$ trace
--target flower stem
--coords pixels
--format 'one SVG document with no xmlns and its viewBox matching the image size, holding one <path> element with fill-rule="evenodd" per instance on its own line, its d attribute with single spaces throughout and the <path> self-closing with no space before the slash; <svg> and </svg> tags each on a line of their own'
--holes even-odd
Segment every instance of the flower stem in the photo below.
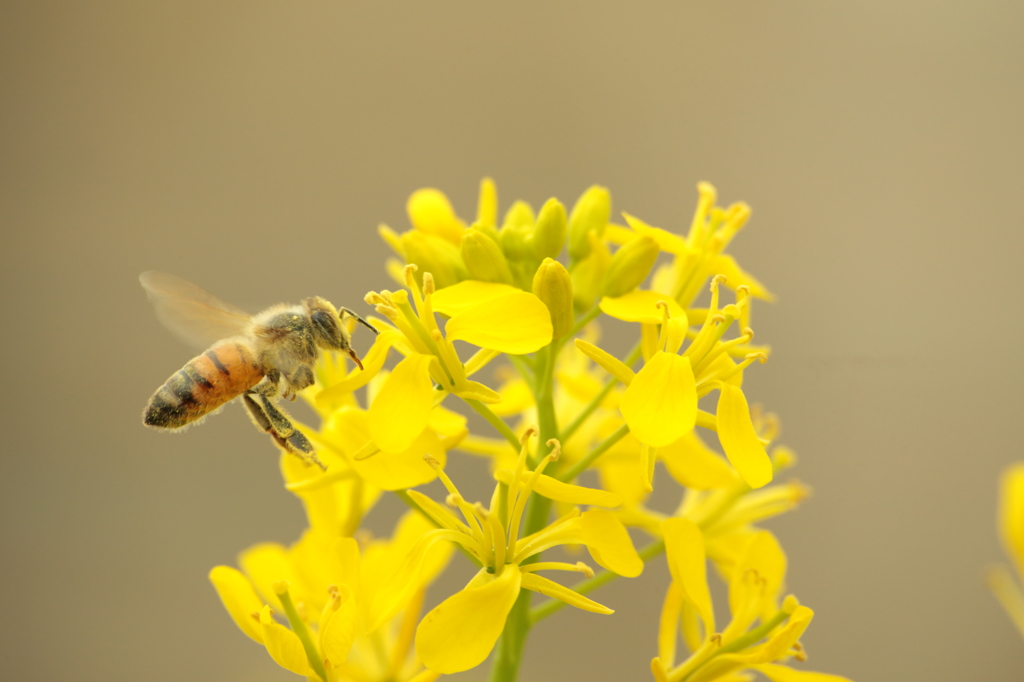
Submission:
<svg viewBox="0 0 1024 682">
<path fill-rule="evenodd" d="M 629 426 L 623 425 L 594 449 L 569 469 L 563 473 L 559 474 L 558 478 L 563 481 L 571 481 L 584 471 L 597 459 L 629 433 Z"/>
<path fill-rule="evenodd" d="M 520 441 L 508 425 L 486 405 L 479 401 L 473 399 L 463 398 L 464 401 L 475 411 L 483 417 L 507 440 L 514 450 L 518 452 L 521 446 Z"/>
<path fill-rule="evenodd" d="M 582 595 L 586 594 L 614 580 L 620 576 L 610 571 L 604 570 L 592 577 L 582 581 L 571 587 L 572 590 Z M 529 616 L 530 624 L 533 625 L 560 610 L 568 604 L 558 599 L 551 599 L 531 610 Z M 665 543 L 663 539 L 654 542 L 639 550 L 638 555 L 646 562 L 662 554 L 665 550 Z"/>
<path fill-rule="evenodd" d="M 531 626 L 530 611 L 532 591 L 522 590 L 508 617 L 497 647 L 490 674 L 490 682 L 514 682 L 517 678 L 525 642 Z M 553 370 L 558 348 L 556 341 L 538 353 L 533 385 L 538 414 L 539 438 L 534 465 L 549 452 L 548 440 L 558 437 L 558 428 L 553 399 Z M 527 502 L 522 538 L 546 527 L 550 514 L 551 501 L 539 495 L 532 495 Z M 542 555 L 538 554 L 522 563 L 533 563 L 540 560 Z"/>
</svg>

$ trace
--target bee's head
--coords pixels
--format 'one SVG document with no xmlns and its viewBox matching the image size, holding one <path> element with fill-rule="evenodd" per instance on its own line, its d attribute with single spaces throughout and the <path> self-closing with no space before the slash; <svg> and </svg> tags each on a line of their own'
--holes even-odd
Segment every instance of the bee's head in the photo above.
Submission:
<svg viewBox="0 0 1024 682">
<path fill-rule="evenodd" d="M 319 297 L 303 299 L 303 304 L 308 312 L 316 344 L 321 348 L 346 352 L 362 370 L 361 360 L 350 345 L 350 335 L 346 322 L 346 318 L 355 320 L 377 333 L 376 329 L 356 314 L 346 309 L 342 308 L 340 312 L 329 302 Z"/>
</svg>

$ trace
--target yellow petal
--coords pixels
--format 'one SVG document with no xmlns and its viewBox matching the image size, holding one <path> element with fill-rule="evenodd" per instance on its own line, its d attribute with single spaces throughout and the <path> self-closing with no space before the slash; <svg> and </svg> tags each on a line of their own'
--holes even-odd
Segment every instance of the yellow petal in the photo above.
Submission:
<svg viewBox="0 0 1024 682">
<path fill-rule="evenodd" d="M 727 254 L 721 254 L 714 259 L 711 266 L 711 273 L 726 275 L 726 285 L 734 290 L 739 286 L 748 286 L 751 296 L 772 302 L 776 298 L 762 283 L 741 268 L 732 256 Z"/>
<path fill-rule="evenodd" d="M 258 614 L 262 611 L 264 603 L 256 594 L 249 580 L 239 571 L 233 568 L 225 566 L 218 566 L 210 571 L 209 578 L 216 590 L 223 604 L 238 627 L 248 636 L 259 643 L 263 643 L 262 632 L 257 620 Z"/>
<path fill-rule="evenodd" d="M 567 604 L 583 610 L 604 615 L 613 614 L 613 610 L 547 578 L 533 573 L 523 573 L 522 578 L 522 588 L 531 590 L 562 601 Z"/>
<path fill-rule="evenodd" d="M 434 356 L 412 354 L 397 364 L 370 407 L 369 414 L 370 433 L 374 442 L 381 450 L 398 453 L 407 450 L 426 427 L 433 404 L 434 393 L 430 375 L 430 366 Z"/>
<path fill-rule="evenodd" d="M 302 644 L 297 635 L 287 628 L 273 620 L 270 607 L 266 605 L 260 614 L 260 623 L 263 640 L 268 652 L 276 663 L 285 669 L 300 675 L 314 675 L 310 667 Z"/>
<path fill-rule="evenodd" d="M 504 628 L 506 619 L 520 592 L 522 575 L 516 566 L 508 565 L 498 578 L 482 572 L 483 579 L 471 581 L 469 586 L 442 602 L 425 616 L 416 631 L 416 651 L 426 667 L 441 674 L 451 674 L 467 670 L 480 664 L 487 658 Z"/>
<path fill-rule="evenodd" d="M 622 505 L 622 496 L 611 492 L 569 484 L 541 473 L 534 488 L 534 492 L 555 501 L 576 505 L 589 505 L 608 508 L 613 508 Z M 513 473 L 503 468 L 495 472 L 495 478 L 505 484 L 510 484 L 513 479 Z"/>
<path fill-rule="evenodd" d="M 1020 576 L 1024 576 L 1024 463 L 1018 463 L 1005 471 L 1001 478 L 1000 509 L 1000 535 L 1005 550 L 1013 562 Z"/>
<path fill-rule="evenodd" d="M 352 596 L 352 592 L 347 588 L 339 588 L 338 593 L 328 604 L 320 621 L 319 633 L 320 639 L 320 647 L 324 658 L 332 664 L 337 665 L 346 661 L 355 636 L 356 618 L 356 603 Z"/>
<path fill-rule="evenodd" d="M 599 347 L 581 339 L 575 339 L 575 345 L 579 350 L 614 377 L 627 386 L 631 384 L 635 376 L 634 371 L 621 361 Z"/>
<path fill-rule="evenodd" d="M 627 532 L 621 521 L 611 512 L 603 509 L 590 509 L 581 515 L 582 538 L 594 560 L 603 567 L 623 577 L 636 577 L 642 573 L 644 565 L 643 560 L 639 557 Z"/>
<path fill-rule="evenodd" d="M 519 291 L 485 301 L 454 315 L 448 322 L 445 330 L 448 339 L 465 341 L 474 345 L 516 355 L 534 352 L 551 343 L 553 330 L 548 308 L 539 298 L 531 293 Z"/>
<path fill-rule="evenodd" d="M 791 647 L 797 642 L 812 620 L 814 612 L 806 606 L 798 606 L 790 616 L 788 620 L 771 638 L 757 654 L 757 659 L 754 663 L 768 663 L 779 659 L 787 655 Z"/>
<path fill-rule="evenodd" d="M 621 412 L 632 433 L 643 443 L 653 447 L 659 447 L 673 443 L 695 427 L 697 408 L 697 396 L 694 378 L 689 359 L 659 350 L 645 365 L 627 388 L 620 405 Z"/>
<path fill-rule="evenodd" d="M 492 405 L 491 410 L 499 416 L 505 417 L 521 413 L 534 405 L 535 398 L 528 384 L 521 378 L 517 377 L 508 381 L 500 387 L 501 402 Z"/>
<path fill-rule="evenodd" d="M 692 520 L 681 518 L 670 518 L 664 522 L 663 527 L 668 563 L 673 580 L 682 590 L 688 600 L 694 605 L 704 625 L 704 631 L 707 637 L 716 631 L 714 613 L 706 573 L 705 545 L 703 536 L 697 525 Z"/>
<path fill-rule="evenodd" d="M 407 204 L 407 210 L 410 221 L 415 228 L 428 234 L 440 236 L 457 246 L 460 241 L 464 224 L 458 219 L 450 202 L 444 193 L 438 190 L 430 188 L 416 190 L 410 197 Z"/>
<path fill-rule="evenodd" d="M 658 656 L 651 660 L 651 670 L 655 680 L 655 682 L 669 682 L 668 672 Z"/>
<path fill-rule="evenodd" d="M 240 554 L 239 559 L 239 565 L 243 572 L 247 575 L 265 603 L 273 605 L 280 609 L 280 602 L 272 586 L 277 581 L 285 580 L 294 585 L 298 582 L 288 555 L 288 550 L 282 545 L 275 543 L 261 543 L 251 547 Z"/>
<path fill-rule="evenodd" d="M 684 238 L 661 228 L 654 227 L 635 217 L 623 212 L 623 216 L 636 234 L 650 237 L 656 241 L 660 250 L 677 255 L 683 255 L 687 252 L 686 241 Z"/>
<path fill-rule="evenodd" d="M 367 620 L 370 633 L 395 616 L 421 587 L 421 576 L 425 565 L 429 565 L 428 554 L 437 543 L 446 541 L 453 531 L 437 529 L 425 533 L 396 568 L 381 580 L 372 601 L 372 605 Z"/>
<path fill-rule="evenodd" d="M 381 332 L 376 338 L 373 345 L 363 359 L 363 370 L 356 370 L 337 383 L 325 387 L 316 394 L 314 399 L 317 407 L 327 410 L 337 406 L 332 403 L 343 401 L 352 392 L 363 386 L 379 373 L 385 362 L 390 348 L 394 343 L 399 333 L 390 329 Z"/>
<path fill-rule="evenodd" d="M 522 290 L 511 285 L 473 280 L 467 280 L 435 292 L 431 298 L 431 304 L 434 311 L 449 317 L 454 316 L 477 305 L 499 297 L 514 293 L 522 293 Z"/>
<path fill-rule="evenodd" d="M 799 671 L 785 666 L 774 664 L 762 664 L 755 668 L 772 682 L 851 682 L 848 678 L 841 676 L 809 671 Z"/>
<path fill-rule="evenodd" d="M 664 463 L 668 472 L 680 485 L 697 490 L 706 490 L 727 487 L 737 482 L 737 474 L 725 459 L 705 445 L 695 431 L 691 431 L 670 445 L 658 448 L 657 455 Z"/>
<path fill-rule="evenodd" d="M 353 462 L 353 469 L 367 482 L 383 490 L 396 490 L 414 487 L 430 482 L 436 478 L 436 471 L 423 460 L 424 455 L 431 455 L 443 468 L 446 464 L 446 453 L 444 444 L 436 434 L 428 429 L 421 432 L 406 450 L 396 453 L 383 451 L 367 459 Z"/>
<path fill-rule="evenodd" d="M 762 487 L 771 481 L 773 475 L 772 464 L 752 424 L 748 405 L 742 390 L 730 384 L 722 384 L 716 415 L 719 440 L 729 460 L 746 483 L 753 488 Z"/>
<path fill-rule="evenodd" d="M 422 459 L 425 454 L 431 455 L 444 466 L 446 459 L 446 451 L 439 437 L 429 429 L 422 429 L 406 449 L 399 452 L 381 451 L 369 458 L 351 462 L 351 466 L 359 477 L 376 487 L 386 490 L 395 490 L 418 486 L 436 479 L 436 472 Z M 350 457 L 361 450 L 371 438 L 372 408 L 370 413 L 353 407 L 345 407 L 335 412 L 328 421 L 327 430 Z"/>
<path fill-rule="evenodd" d="M 417 282 L 421 287 L 423 274 L 428 272 L 432 274 L 436 288 L 441 289 L 453 285 L 468 278 L 462 259 L 461 252 L 457 245 L 443 237 L 426 233 L 418 230 L 410 230 L 402 235 L 401 240 L 407 262 L 418 266 L 415 276 Z"/>
<path fill-rule="evenodd" d="M 755 611 L 749 608 L 747 602 L 752 599 L 771 602 L 780 590 L 784 579 L 787 567 L 787 559 L 777 540 L 770 531 L 759 531 L 753 537 L 747 547 L 742 558 L 730 577 L 729 592 L 730 611 L 735 615 L 742 612 L 757 615 Z M 750 578 L 756 574 L 756 581 Z M 736 625 L 735 618 L 732 625 Z"/>
</svg>

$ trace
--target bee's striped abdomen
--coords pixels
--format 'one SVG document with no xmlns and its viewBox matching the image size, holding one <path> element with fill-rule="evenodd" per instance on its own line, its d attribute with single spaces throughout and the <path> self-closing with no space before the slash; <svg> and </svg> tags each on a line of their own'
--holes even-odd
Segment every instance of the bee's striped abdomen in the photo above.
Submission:
<svg viewBox="0 0 1024 682">
<path fill-rule="evenodd" d="M 180 370 L 171 376 L 151 398 L 144 414 L 144 422 L 151 426 L 173 429 L 180 428 L 211 412 L 255 385 L 263 378 L 263 373 L 256 361 L 251 350 L 237 340 L 229 339 L 219 343 L 190 361 Z"/>
</svg>

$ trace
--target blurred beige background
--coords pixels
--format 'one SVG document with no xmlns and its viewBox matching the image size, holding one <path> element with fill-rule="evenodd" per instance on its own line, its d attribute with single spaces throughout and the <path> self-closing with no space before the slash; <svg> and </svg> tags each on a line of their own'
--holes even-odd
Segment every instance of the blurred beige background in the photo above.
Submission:
<svg viewBox="0 0 1024 682">
<path fill-rule="evenodd" d="M 592 182 L 611 187 L 616 207 L 675 230 L 689 223 L 698 179 L 714 182 L 724 201 L 747 200 L 754 220 L 734 245 L 739 258 L 780 296 L 755 314 L 758 337 L 776 350 L 769 364 L 749 373 L 750 396 L 782 415 L 785 441 L 802 456 L 796 474 L 816 491 L 800 511 L 770 524 L 791 556 L 790 588 L 819 614 L 805 639 L 812 668 L 866 680 L 1019 680 L 1024 678 L 1024 644 L 982 584 L 983 568 L 1002 558 L 993 527 L 999 469 L 1024 455 L 1021 445 L 1021 193 L 1024 174 L 1024 7 L 1014 2 L 650 2 L 498 3 L 189 2 L 5 2 L 0 5 L 0 193 L 4 448 L 0 464 L 1 677 L 14 680 L 269 680 L 290 678 L 232 625 L 205 579 L 208 569 L 258 540 L 293 541 L 304 523 L 299 505 L 281 488 L 274 452 L 235 406 L 181 437 L 146 431 L 138 418 L 148 396 L 191 355 L 156 322 L 135 277 L 151 267 L 177 273 L 248 309 L 315 294 L 356 306 L 365 291 L 386 286 L 378 222 L 405 229 L 404 201 L 420 185 L 447 190 L 463 215 L 472 215 L 479 177 L 495 177 L 504 208 L 512 198 L 572 200 Z M 597 596 L 620 611 L 613 618 L 566 612 L 534 631 L 524 680 L 646 680 L 667 571 L 658 561 L 639 582 L 620 581 Z"/>
</svg>

